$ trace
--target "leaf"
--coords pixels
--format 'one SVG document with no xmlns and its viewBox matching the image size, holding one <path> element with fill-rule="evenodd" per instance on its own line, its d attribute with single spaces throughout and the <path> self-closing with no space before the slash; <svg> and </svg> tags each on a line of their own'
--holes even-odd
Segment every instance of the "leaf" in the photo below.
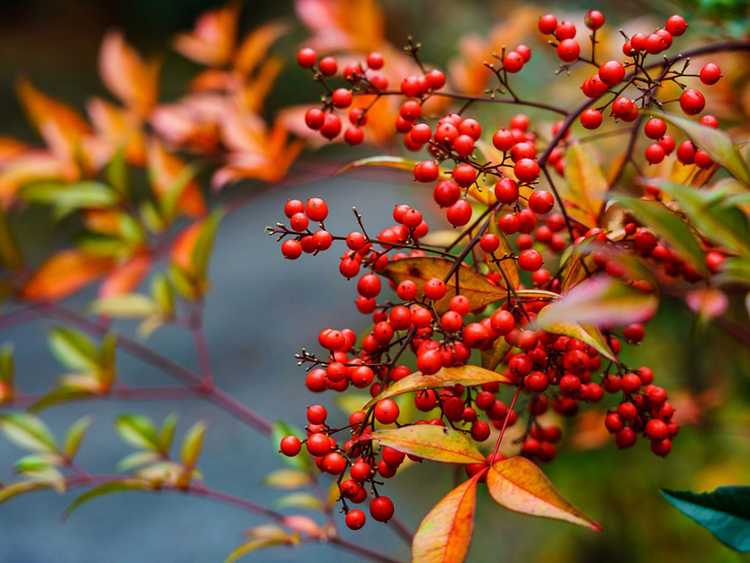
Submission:
<svg viewBox="0 0 750 563">
<path fill-rule="evenodd" d="M 323 504 L 320 499 L 309 493 L 293 493 L 281 497 L 274 503 L 277 508 L 299 508 L 319 511 L 323 509 Z"/>
<path fill-rule="evenodd" d="M 174 48 L 184 56 L 194 61 L 205 65 L 218 67 L 223 66 L 230 62 L 235 43 L 239 11 L 239 2 L 230 2 L 225 6 L 204 12 L 198 19 L 192 31 L 178 34 L 174 41 Z"/>
<path fill-rule="evenodd" d="M 403 452 L 431 460 L 446 463 L 458 463 L 462 464 L 479 463 L 484 462 L 484 457 L 471 439 L 461 432 L 445 427 L 426 424 L 419 424 L 392 429 L 382 430 L 374 432 L 365 438 L 378 442 L 382 446 L 388 446 Z"/>
<path fill-rule="evenodd" d="M 98 366 L 99 353 L 95 344 L 87 335 L 80 331 L 64 327 L 54 327 L 50 332 L 48 338 L 50 346 L 56 358 L 68 368 L 79 370 L 95 370 Z"/>
<path fill-rule="evenodd" d="M 64 298 L 107 273 L 112 268 L 112 260 L 107 257 L 98 256 L 77 250 L 72 249 L 62 251 L 52 256 L 37 269 L 23 287 L 21 294 L 24 299 L 36 301 L 57 300 Z"/>
<path fill-rule="evenodd" d="M 502 361 L 505 355 L 511 347 L 511 346 L 504 337 L 498 337 L 489 349 L 482 349 L 481 354 L 481 359 L 482 367 L 489 370 L 495 370 Z"/>
<path fill-rule="evenodd" d="M 108 163 L 105 170 L 106 178 L 109 183 L 119 194 L 124 195 L 128 192 L 128 173 L 126 155 L 126 151 L 123 147 L 119 147 L 115 152 Z"/>
<path fill-rule="evenodd" d="M 149 142 L 147 151 L 149 180 L 154 192 L 164 209 L 172 215 L 172 211 L 175 207 L 190 217 L 200 217 L 206 213 L 206 205 L 199 186 L 194 180 L 195 171 L 187 166 L 181 159 L 167 151 L 158 140 L 153 139 Z"/>
<path fill-rule="evenodd" d="M 559 299 L 541 310 L 534 322 L 535 327 L 547 330 L 547 327 L 555 327 L 559 330 L 562 325 L 573 323 L 602 327 L 621 326 L 636 322 L 641 322 L 651 317 L 656 311 L 658 300 L 655 295 L 642 292 L 626 285 L 619 281 L 607 276 L 602 275 L 590 278 L 575 287 Z"/>
<path fill-rule="evenodd" d="M 676 214 L 660 203 L 655 201 L 648 201 L 626 196 L 614 196 L 614 200 L 628 209 L 642 223 L 654 231 L 657 235 L 666 240 L 669 245 L 682 258 L 688 262 L 699 272 L 703 274 L 707 273 L 704 255 L 698 242 L 687 224 Z"/>
<path fill-rule="evenodd" d="M 220 223 L 224 216 L 224 210 L 218 207 L 203 221 L 191 256 L 192 272 L 199 280 L 206 280 L 208 264 L 211 254 L 216 234 Z"/>
<path fill-rule="evenodd" d="M 262 25 L 248 33 L 237 50 L 234 60 L 234 66 L 235 70 L 243 75 L 246 75 L 254 70 L 260 62 L 267 58 L 264 56 L 272 44 L 289 31 L 289 26 L 280 22 L 269 22 Z"/>
<path fill-rule="evenodd" d="M 44 489 L 52 488 L 52 484 L 48 482 L 32 480 L 26 480 L 13 483 L 4 486 L 0 486 L 0 503 L 4 503 L 14 497 L 29 492 Z"/>
<path fill-rule="evenodd" d="M 118 318 L 142 318 L 150 316 L 158 312 L 158 306 L 153 300 L 146 296 L 139 294 L 124 294 L 95 300 L 91 305 L 91 311 L 95 314 Z"/>
<path fill-rule="evenodd" d="M 590 528 L 596 531 L 601 531 L 601 526 L 592 520 L 564 499 L 555 489 L 552 484 L 537 465 L 525 458 L 516 456 L 494 463 L 487 474 L 487 483 L 490 494 L 497 503 L 510 510 L 534 516 L 564 520 L 579 525 Z"/>
<path fill-rule="evenodd" d="M 146 491 L 153 490 L 154 486 L 146 480 L 140 479 L 131 479 L 122 479 L 109 482 L 93 487 L 75 499 L 66 509 L 63 516 L 66 520 L 76 510 L 83 505 L 94 499 L 105 495 L 119 492 L 134 491 Z"/>
<path fill-rule="evenodd" d="M 264 480 L 264 484 L 275 488 L 284 489 L 297 489 L 308 485 L 312 483 L 312 479 L 309 473 L 301 471 L 289 469 L 279 469 L 267 475 Z"/>
<path fill-rule="evenodd" d="M 443 368 L 433 375 L 424 375 L 420 372 L 416 372 L 396 382 L 384 390 L 377 396 L 368 401 L 360 410 L 367 410 L 381 400 L 394 397 L 409 392 L 426 389 L 431 389 L 456 385 L 473 386 L 491 382 L 512 383 L 508 378 L 501 374 L 475 365 L 467 365 L 459 367 Z"/>
<path fill-rule="evenodd" d="M 260 539 L 252 539 L 242 544 L 231 552 L 224 561 L 224 563 L 232 563 L 249 554 L 260 549 L 282 545 L 285 545 L 291 543 L 291 539 L 271 538 L 264 538 Z"/>
<path fill-rule="evenodd" d="M 304 455 L 300 455 L 292 457 L 285 456 L 279 452 L 279 445 L 282 438 L 289 435 L 294 435 L 301 439 L 305 439 L 305 435 L 299 428 L 280 420 L 276 420 L 272 425 L 271 437 L 273 450 L 281 457 L 285 464 L 300 471 L 309 472 L 312 470 L 312 462 L 308 456 Z"/>
<path fill-rule="evenodd" d="M 117 465 L 117 469 L 120 471 L 127 471 L 145 465 L 157 462 L 160 458 L 160 456 L 157 452 L 149 451 L 137 451 L 120 460 Z"/>
<path fill-rule="evenodd" d="M 155 62 L 146 62 L 132 47 L 128 45 L 120 32 L 113 31 L 107 33 L 102 42 L 99 59 L 99 67 L 102 80 L 110 91 L 122 101 L 130 109 L 142 116 L 146 116 L 153 108 L 157 100 L 157 95 L 159 64 Z"/>
<path fill-rule="evenodd" d="M 454 261 L 444 258 L 422 257 L 400 259 L 389 263 L 383 273 L 396 284 L 408 279 L 415 283 L 419 292 L 422 292 L 424 284 L 432 278 L 444 279 L 453 266 Z M 460 293 L 468 298 L 472 311 L 487 305 L 507 298 L 507 291 L 502 287 L 494 285 L 484 276 L 463 264 L 458 271 Z M 446 285 L 448 290 L 443 298 L 434 304 L 436 309 L 439 313 L 447 311 L 450 299 L 456 295 L 454 277 Z"/>
<path fill-rule="evenodd" d="M 24 262 L 23 257 L 15 237 L 10 228 L 6 213 L 1 207 L 0 210 L 0 263 L 9 270 L 14 271 L 20 269 Z"/>
<path fill-rule="evenodd" d="M 86 416 L 77 420 L 69 429 L 66 435 L 63 447 L 63 452 L 68 459 L 73 459 L 77 453 L 80 447 L 80 445 L 86 433 L 92 422 L 90 417 Z"/>
<path fill-rule="evenodd" d="M 422 521 L 414 537 L 412 547 L 412 560 L 421 563 L 450 563 L 464 561 L 466 557 L 472 537 L 476 499 L 477 485 L 481 472 L 455 488 L 436 504 Z"/>
<path fill-rule="evenodd" d="M 735 207 L 729 202 L 720 200 L 721 194 L 713 191 L 698 190 L 693 187 L 668 183 L 659 183 L 660 189 L 675 198 L 679 204 L 680 208 L 695 226 L 705 237 L 722 245 L 728 249 L 739 253 L 750 254 L 750 230 L 747 217 L 741 210 Z"/>
<path fill-rule="evenodd" d="M 192 468 L 196 465 L 201 453 L 206 430 L 206 425 L 201 420 L 190 428 L 183 441 L 181 449 L 181 461 L 184 466 L 188 468 Z"/>
<path fill-rule="evenodd" d="M 606 178 L 600 166 L 595 160 L 591 152 L 586 150 L 580 143 L 572 143 L 567 151 L 565 158 L 565 175 L 572 202 L 585 214 L 583 224 L 589 227 L 596 226 L 598 216 L 604 203 L 608 185 Z"/>
<path fill-rule="evenodd" d="M 52 406 L 74 401 L 89 399 L 97 397 L 96 393 L 90 390 L 64 385 L 52 390 L 41 397 L 28 408 L 29 412 L 36 413 L 46 409 Z M 99 387 L 99 382 L 94 382 L 96 387 Z M 89 378 L 93 381 L 92 377 Z"/>
<path fill-rule="evenodd" d="M 589 325 L 585 326 L 574 322 L 560 322 L 545 324 L 544 330 L 551 333 L 568 336 L 581 341 L 592 347 L 605 357 L 613 361 L 617 361 L 604 336 L 596 326 Z"/>
<path fill-rule="evenodd" d="M 178 418 L 176 414 L 171 413 L 167 415 L 162 423 L 158 438 L 160 446 L 160 451 L 166 452 L 170 450 L 173 442 L 177 422 Z"/>
<path fill-rule="evenodd" d="M 9 413 L 0 416 L 0 427 L 8 439 L 21 447 L 32 451 L 54 453 L 58 450 L 54 438 L 44 423 L 37 417 L 33 415 L 24 413 Z"/>
<path fill-rule="evenodd" d="M 150 420 L 146 416 L 132 414 L 119 415 L 115 422 L 115 426 L 118 432 L 124 441 L 138 448 L 149 450 L 160 451 L 160 443 L 156 428 Z"/>
<path fill-rule="evenodd" d="M 701 493 L 696 493 L 689 491 L 674 491 L 662 489 L 662 495 L 677 509 L 697 523 L 707 529 L 720 541 L 732 549 L 744 553 L 750 552 L 750 486 L 722 486 L 711 492 Z"/>
<path fill-rule="evenodd" d="M 14 383 L 15 373 L 15 365 L 13 353 L 13 344 L 7 343 L 0 347 L 0 382 L 2 382 L 8 387 L 12 389 Z"/>
<path fill-rule="evenodd" d="M 346 165 L 337 172 L 338 175 L 358 168 L 369 167 L 381 167 L 402 170 L 411 172 L 417 163 L 415 160 L 394 156 L 373 156 L 357 160 Z"/>
<path fill-rule="evenodd" d="M 104 208 L 114 206 L 119 200 L 118 194 L 105 184 L 93 181 L 85 181 L 71 184 L 48 182 L 31 184 L 23 188 L 20 193 L 20 197 L 28 202 L 55 206 L 62 215 L 77 209 L 88 208 Z"/>
<path fill-rule="evenodd" d="M 16 461 L 14 465 L 14 471 L 20 474 L 42 472 L 53 466 L 60 461 L 59 456 L 46 454 L 48 455 L 29 454 Z"/>
<path fill-rule="evenodd" d="M 721 130 L 706 126 L 699 123 L 673 114 L 657 112 L 649 112 L 664 119 L 682 130 L 702 149 L 709 153 L 712 159 L 723 166 L 736 178 L 746 184 L 750 185 L 750 171 L 741 154 L 727 133 Z"/>
</svg>

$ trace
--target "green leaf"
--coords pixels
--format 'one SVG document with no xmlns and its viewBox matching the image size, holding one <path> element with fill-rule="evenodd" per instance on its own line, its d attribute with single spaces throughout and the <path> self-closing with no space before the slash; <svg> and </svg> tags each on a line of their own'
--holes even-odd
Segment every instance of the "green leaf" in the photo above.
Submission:
<svg viewBox="0 0 750 563">
<path fill-rule="evenodd" d="M 252 539 L 244 543 L 231 552 L 224 561 L 224 563 L 234 563 L 242 557 L 260 549 L 282 545 L 285 545 L 291 543 L 291 539 L 272 538 L 261 538 L 257 539 Z"/>
<path fill-rule="evenodd" d="M 21 474 L 39 472 L 44 471 L 55 465 L 61 461 L 59 456 L 47 454 L 31 454 L 21 458 L 14 463 L 14 471 Z"/>
<path fill-rule="evenodd" d="M 711 492 L 701 493 L 696 493 L 688 491 L 674 491 L 662 489 L 663 496 L 674 506 L 684 514 L 708 530 L 720 541 L 732 549 L 744 553 L 750 552 L 750 486 L 722 486 Z"/>
<path fill-rule="evenodd" d="M 64 214 L 70 211 L 81 208 L 97 208 L 110 207 L 116 204 L 119 198 L 118 194 L 105 184 L 93 181 L 85 181 L 72 184 L 58 183 L 37 183 L 26 186 L 20 191 L 20 197 L 30 203 L 53 205 Z"/>
<path fill-rule="evenodd" d="M 175 302 L 174 290 L 167 277 L 164 274 L 160 273 L 153 278 L 151 289 L 152 299 L 156 303 L 160 315 L 166 318 L 172 317 L 174 311 L 174 300 Z"/>
<path fill-rule="evenodd" d="M 438 462 L 467 464 L 484 462 L 484 457 L 477 447 L 475 442 L 465 434 L 451 428 L 426 424 L 399 427 L 395 429 L 380 430 L 372 433 L 367 439 L 371 439 L 381 445 L 388 446 L 403 452 Z"/>
<path fill-rule="evenodd" d="M 48 339 L 52 351 L 59 361 L 72 369 L 78 370 L 95 371 L 98 365 L 98 351 L 94 342 L 82 332 L 72 329 L 64 327 L 55 327 L 50 332 Z"/>
<path fill-rule="evenodd" d="M 170 413 L 163 421 L 159 434 L 160 451 L 168 452 L 171 448 L 175 433 L 176 426 L 178 418 L 176 414 Z"/>
<path fill-rule="evenodd" d="M 201 228 L 192 253 L 192 260 L 193 272 L 198 280 L 204 281 L 207 276 L 207 269 L 211 254 L 217 230 L 225 213 L 223 209 L 216 209 L 205 220 Z"/>
<path fill-rule="evenodd" d="M 321 511 L 323 508 L 323 504 L 320 499 L 309 493 L 294 493 L 280 497 L 274 504 L 278 508 L 297 508 Z"/>
<path fill-rule="evenodd" d="M 86 433 L 92 422 L 91 418 L 87 416 L 79 419 L 70 427 L 66 435 L 63 447 L 63 451 L 68 459 L 73 459 L 77 453 L 80 447 L 80 445 Z"/>
<path fill-rule="evenodd" d="M 137 451 L 120 460 L 117 465 L 117 469 L 120 471 L 128 471 L 132 469 L 159 461 L 162 457 L 157 452 L 149 451 Z"/>
<path fill-rule="evenodd" d="M 716 279 L 722 284 L 735 283 L 750 285 L 750 258 L 738 257 L 731 257 L 726 259 L 722 265 L 721 270 Z"/>
<path fill-rule="evenodd" d="M 139 479 L 122 479 L 95 486 L 76 498 L 66 509 L 64 513 L 64 518 L 68 518 L 76 510 L 84 504 L 94 499 L 105 495 L 119 492 L 136 491 L 148 491 L 154 488 L 152 484 L 145 480 Z"/>
<path fill-rule="evenodd" d="M 104 389 L 109 389 L 115 379 L 116 373 L 116 362 L 117 336 L 113 333 L 108 333 L 102 338 L 99 353 L 99 361 L 98 359 L 99 368 L 97 371 L 97 378 Z"/>
<path fill-rule="evenodd" d="M 126 414 L 118 417 L 115 423 L 116 428 L 121 437 L 127 442 L 135 447 L 150 450 L 160 451 L 160 443 L 156 428 L 151 421 L 151 420 L 144 416 L 135 414 Z"/>
<path fill-rule="evenodd" d="M 656 311 L 658 300 L 655 295 L 637 290 L 611 277 L 600 275 L 586 280 L 540 311 L 533 324 L 538 329 L 557 331 L 561 334 L 571 333 L 577 334 L 576 338 L 584 338 L 584 334 L 572 330 L 574 322 L 582 326 L 591 325 L 601 327 L 622 326 L 636 322 L 641 322 L 651 317 Z"/>
<path fill-rule="evenodd" d="M 13 344 L 4 344 L 0 349 L 0 381 L 4 382 L 11 387 L 13 386 L 15 374 L 15 366 L 13 352 Z"/>
<path fill-rule="evenodd" d="M 721 130 L 705 126 L 699 123 L 673 114 L 657 112 L 649 112 L 664 119 L 685 132 L 695 143 L 700 148 L 708 152 L 712 159 L 726 168 L 734 177 L 743 182 L 750 185 L 750 171 L 741 154 L 727 133 Z"/>
<path fill-rule="evenodd" d="M 127 164 L 125 156 L 125 148 L 122 146 L 117 149 L 107 165 L 105 172 L 107 180 L 118 193 L 125 195 L 128 191 L 128 175 Z"/>
<path fill-rule="evenodd" d="M 682 211 L 701 232 L 707 238 L 722 245 L 728 249 L 739 253 L 750 254 L 750 229 L 746 215 L 740 209 L 729 204 L 723 198 L 723 193 L 696 189 L 695 187 L 668 183 L 660 183 L 658 187 L 677 200 Z"/>
<path fill-rule="evenodd" d="M 201 420 L 190 428 L 183 441 L 181 449 L 181 461 L 184 466 L 188 468 L 194 468 L 201 453 L 206 430 L 206 425 Z"/>
<path fill-rule="evenodd" d="M 272 446 L 276 452 L 286 464 L 298 470 L 309 473 L 312 469 L 312 463 L 309 457 L 305 455 L 300 455 L 293 457 L 289 457 L 284 455 L 279 452 L 279 445 L 282 438 L 289 435 L 295 435 L 301 439 L 305 439 L 305 435 L 301 430 L 294 426 L 283 421 L 279 420 L 272 423 L 272 430 L 271 434 Z"/>
<path fill-rule="evenodd" d="M 44 423 L 37 417 L 33 415 L 25 413 L 9 413 L 0 416 L 0 427 L 8 438 L 10 440 L 21 447 L 32 451 L 52 453 L 57 452 L 57 447 L 54 438 Z"/>
<path fill-rule="evenodd" d="M 98 396 L 93 392 L 75 388 L 64 385 L 52 390 L 40 398 L 28 408 L 29 411 L 35 413 L 40 412 L 50 407 L 68 402 L 90 399 Z"/>
<path fill-rule="evenodd" d="M 0 503 L 6 502 L 14 497 L 25 493 L 43 489 L 47 489 L 52 488 L 52 484 L 48 482 L 31 480 L 30 480 L 16 482 L 5 486 L 0 486 Z"/>
<path fill-rule="evenodd" d="M 357 168 L 368 167 L 381 167 L 402 170 L 412 172 L 417 161 L 394 156 L 373 156 L 354 161 L 346 165 L 337 172 L 339 174 L 350 171 Z"/>
<path fill-rule="evenodd" d="M 676 214 L 659 202 L 642 200 L 637 198 L 616 195 L 613 199 L 632 212 L 638 221 L 650 228 L 659 236 L 664 239 L 679 256 L 688 262 L 699 272 L 703 274 L 707 273 L 704 254 L 689 226 Z"/>
<path fill-rule="evenodd" d="M 171 185 L 166 190 L 163 197 L 160 202 L 162 216 L 168 221 L 173 220 L 176 216 L 179 209 L 178 204 L 185 189 L 195 177 L 197 172 L 192 166 L 184 166 Z"/>
<path fill-rule="evenodd" d="M 99 299 L 94 301 L 91 305 L 91 311 L 95 314 L 118 318 L 142 318 L 150 316 L 158 312 L 160 307 L 150 298 L 144 295 L 138 294 L 126 294 Z"/>
</svg>

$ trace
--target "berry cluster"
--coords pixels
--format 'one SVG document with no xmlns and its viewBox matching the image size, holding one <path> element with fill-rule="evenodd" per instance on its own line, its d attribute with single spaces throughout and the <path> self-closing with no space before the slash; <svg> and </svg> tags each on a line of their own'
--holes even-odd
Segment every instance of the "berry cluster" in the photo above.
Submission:
<svg viewBox="0 0 750 563">
<path fill-rule="evenodd" d="M 328 208 L 321 198 L 286 203 L 287 222 L 268 229 L 282 244 L 282 255 L 291 259 L 328 250 L 335 241 L 345 244 L 338 269 L 346 279 L 357 277 L 355 307 L 373 322 L 361 339 L 351 328 L 324 328 L 317 337 L 324 354 L 301 350 L 296 359 L 307 367 L 306 386 L 313 393 L 367 388 L 374 401 L 350 416 L 347 427 L 333 428 L 326 423 L 326 409 L 318 404 L 308 408 L 307 438 L 284 437 L 280 449 L 288 456 L 300 455 L 304 445 L 321 470 L 336 476 L 348 527 L 359 530 L 365 523 L 365 512 L 351 507 L 369 499 L 371 517 L 386 522 L 394 512 L 392 500 L 379 494 L 384 479 L 392 478 L 407 455 L 390 447 L 378 447 L 369 435 L 387 425 L 425 424 L 452 427 L 482 444 L 496 432 L 495 444 L 484 463 L 465 466 L 469 476 L 481 472 L 497 458 L 506 428 L 517 426 L 515 445 L 520 454 L 543 463 L 553 459 L 564 429 L 554 420 L 575 415 L 583 404 L 609 403 L 604 423 L 618 448 L 629 448 L 643 435 L 657 456 L 667 456 L 679 429 L 666 391 L 655 383 L 650 367 L 631 369 L 620 360 L 622 341 L 636 346 L 647 336 L 643 322 L 601 330 L 601 342 L 539 328 L 534 320 L 562 293 L 591 276 L 615 278 L 638 292 L 654 293 L 654 281 L 629 268 L 623 252 L 660 264 L 665 275 L 696 282 L 703 276 L 627 212 L 618 228 L 586 225 L 569 214 L 547 168 L 566 174 L 566 150 L 576 142 L 570 127 L 576 121 L 589 131 L 603 125 L 606 109 L 615 120 L 632 123 L 629 162 L 640 130 L 650 141 L 644 158 L 655 165 L 674 151 L 680 163 L 712 168 L 711 157 L 688 140 L 678 144 L 661 116 L 643 114 L 674 102 L 690 117 L 702 112 L 706 103 L 701 92 L 681 83 L 691 76 L 710 86 L 722 77 L 718 65 L 706 63 L 696 75 L 688 72 L 689 60 L 679 56 L 648 59 L 665 52 L 687 28 L 685 19 L 676 15 L 652 33 L 623 36 L 624 61 L 596 61 L 597 31 L 606 23 L 603 13 L 591 9 L 583 20 L 590 33 L 590 55 L 583 57 L 575 24 L 545 14 L 538 22 L 566 69 L 577 64 L 592 65 L 597 71 L 580 86 L 588 101 L 573 113 L 517 97 L 510 81 L 533 56 L 526 44 L 503 50 L 485 65 L 499 83 L 485 98 L 447 92 L 444 72 L 424 65 L 412 40 L 406 47 L 420 73 L 404 75 L 397 90 L 390 90 L 382 72 L 385 58 L 376 52 L 339 70 L 337 59 L 303 48 L 297 60 L 323 86 L 322 106 L 309 109 L 305 117 L 308 127 L 333 140 L 343 132 L 341 111 L 347 111 L 350 125 L 342 137 L 350 144 L 362 143 L 369 110 L 384 96 L 396 96 L 400 106 L 392 126 L 409 152 L 425 151 L 428 157 L 413 162 L 414 181 L 433 184 L 433 198 L 450 225 L 462 228 L 450 245 L 428 245 L 429 226 L 422 211 L 408 204 L 394 205 L 393 224 L 371 237 L 358 210 L 353 210 L 359 228 L 337 236 L 324 229 Z M 414 372 L 405 356 L 411 351 L 419 378 L 470 365 L 480 353 L 483 367 L 500 373 L 500 381 L 471 386 L 449 385 L 412 391 L 411 398 L 421 417 L 407 421 L 394 398 L 378 396 Z M 473 104 L 485 102 L 526 105 L 566 114 L 546 140 L 527 114 L 519 113 L 488 131 L 468 112 Z M 477 304 L 466 284 L 468 276 L 506 297 Z M 706 262 L 710 273 L 719 270 L 725 254 L 706 245 Z M 660 87 L 671 82 L 684 90 L 676 100 L 659 99 Z M 660 198 L 658 187 L 645 182 L 646 197 Z M 569 275 L 570 253 L 571 249 L 578 262 L 575 276 Z M 700 123 L 712 127 L 719 125 L 715 117 L 705 114 Z M 348 85 L 336 88 L 330 83 L 339 73 Z M 388 285 L 394 294 L 383 297 Z"/>
</svg>

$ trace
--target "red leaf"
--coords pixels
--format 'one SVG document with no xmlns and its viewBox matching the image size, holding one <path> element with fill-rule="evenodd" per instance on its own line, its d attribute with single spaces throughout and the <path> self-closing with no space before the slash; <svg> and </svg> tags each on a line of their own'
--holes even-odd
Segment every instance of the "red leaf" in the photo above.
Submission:
<svg viewBox="0 0 750 563">
<path fill-rule="evenodd" d="M 91 255 L 78 250 L 65 250 L 51 257 L 35 272 L 22 289 L 21 296 L 28 300 L 59 300 L 73 293 L 111 270 L 112 266 L 112 259 Z"/>
</svg>

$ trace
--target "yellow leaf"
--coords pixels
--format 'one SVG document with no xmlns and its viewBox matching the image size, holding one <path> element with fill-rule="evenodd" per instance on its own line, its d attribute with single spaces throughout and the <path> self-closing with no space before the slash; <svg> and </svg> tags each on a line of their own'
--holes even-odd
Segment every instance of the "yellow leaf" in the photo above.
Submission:
<svg viewBox="0 0 750 563">
<path fill-rule="evenodd" d="M 367 438 L 400 451 L 427 459 L 445 463 L 458 463 L 463 464 L 480 463 L 484 461 L 484 457 L 471 439 L 464 433 L 445 427 L 426 424 L 417 424 L 394 429 L 382 430 L 374 432 Z"/>
<path fill-rule="evenodd" d="M 568 148 L 565 158 L 565 176 L 567 183 L 568 195 L 570 199 L 584 215 L 584 225 L 591 227 L 596 225 L 599 213 L 605 201 L 608 184 L 600 166 L 595 160 L 591 153 L 578 143 L 574 143 Z"/>
</svg>

